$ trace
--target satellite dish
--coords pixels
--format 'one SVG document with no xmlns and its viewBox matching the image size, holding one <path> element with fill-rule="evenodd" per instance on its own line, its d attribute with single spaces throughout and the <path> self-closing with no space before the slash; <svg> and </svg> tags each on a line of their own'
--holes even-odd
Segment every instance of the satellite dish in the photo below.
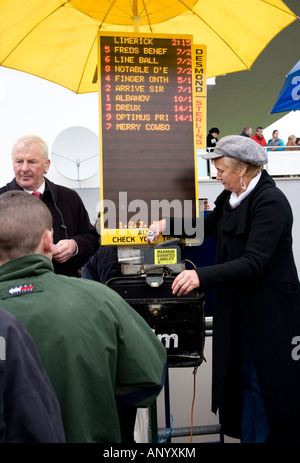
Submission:
<svg viewBox="0 0 300 463">
<path fill-rule="evenodd" d="M 52 146 L 52 157 L 54 165 L 59 172 L 68 179 L 80 181 L 91 177 L 97 173 L 99 169 L 99 139 L 97 135 L 89 129 L 82 127 L 71 127 L 64 130 L 56 137 Z"/>
</svg>

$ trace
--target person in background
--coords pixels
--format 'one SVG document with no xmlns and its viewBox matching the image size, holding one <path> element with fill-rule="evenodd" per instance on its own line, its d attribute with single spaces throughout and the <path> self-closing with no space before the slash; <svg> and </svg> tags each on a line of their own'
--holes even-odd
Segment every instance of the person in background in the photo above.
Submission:
<svg viewBox="0 0 300 463">
<path fill-rule="evenodd" d="M 0 443 L 65 443 L 65 438 L 59 405 L 55 394 L 40 359 L 36 346 L 31 337 L 17 317 L 0 308 L 0 431 Z"/>
<path fill-rule="evenodd" d="M 81 266 L 85 264 L 89 257 L 95 253 L 99 245 L 98 240 L 99 236 L 90 221 L 85 207 L 79 195 L 73 190 L 53 183 L 44 177 L 50 167 L 50 160 L 48 156 L 48 147 L 42 139 L 33 135 L 26 135 L 17 140 L 12 149 L 12 159 L 15 178 L 5 186 L 0 189 L 0 195 L 7 191 L 20 190 L 40 195 L 41 199 L 47 206 L 52 214 L 53 220 L 54 237 L 53 262 L 55 273 L 78 277 Z"/>
<path fill-rule="evenodd" d="M 209 130 L 206 141 L 206 148 L 209 148 L 208 152 L 213 150 L 211 149 L 215 147 L 218 140 L 218 135 L 220 132 L 218 128 L 214 127 Z"/>
<path fill-rule="evenodd" d="M 267 153 L 259 144 L 248 138 L 234 135 L 223 137 L 217 144 L 213 153 L 203 154 L 204 159 L 211 159 L 217 170 L 217 178 L 225 188 L 215 201 L 215 208 L 204 218 L 204 238 L 214 236 L 216 255 L 215 264 L 181 272 L 175 279 L 172 286 L 173 295 L 184 296 L 197 287 L 201 292 L 214 289 L 213 327 L 213 355 L 212 412 L 219 412 L 222 430 L 225 435 L 241 439 L 241 443 L 300 443 L 300 399 L 299 395 L 300 373 L 300 286 L 293 254 L 292 232 L 293 216 L 291 207 L 286 197 L 263 167 L 268 162 Z M 176 237 L 175 230 L 183 230 L 181 217 L 162 220 L 150 225 L 149 229 L 156 233 L 155 242 L 161 233 Z"/>
<path fill-rule="evenodd" d="M 251 138 L 263 147 L 267 145 L 267 143 L 263 135 L 263 128 L 259 126 L 260 127 L 257 127 L 255 134 Z"/>
<path fill-rule="evenodd" d="M 153 403 L 163 387 L 167 364 L 166 349 L 158 339 L 144 319 L 113 290 L 97 282 L 54 274 L 51 260 L 52 254 L 52 216 L 45 204 L 37 198 L 22 191 L 9 191 L 0 196 L 0 306 L 18 317 L 33 339 L 60 405 L 67 443 L 119 443 L 121 439 L 116 400 L 139 407 L 148 407 Z"/>
<path fill-rule="evenodd" d="M 215 147 L 218 140 L 219 129 L 215 127 L 209 130 L 206 141 L 206 148 L 209 152 L 213 151 L 214 146 Z M 207 173 L 210 177 L 211 174 L 211 171 L 209 162 L 207 160 Z"/>
<path fill-rule="evenodd" d="M 290 135 L 289 137 L 288 135 L 288 140 L 286 144 L 286 147 L 289 147 L 285 149 L 287 150 L 297 150 L 297 148 L 295 148 L 297 145 L 296 140 L 296 136 L 294 135 Z"/>
<path fill-rule="evenodd" d="M 284 150 L 284 147 L 285 145 L 282 139 L 279 138 L 279 131 L 275 129 L 272 133 L 272 138 L 268 140 L 267 146 L 271 148 L 268 148 L 268 151 L 280 151 Z"/>
<path fill-rule="evenodd" d="M 252 128 L 249 126 L 245 126 L 247 127 L 244 127 L 242 132 L 241 135 L 242 136 L 246 137 L 251 138 L 252 132 Z"/>
<path fill-rule="evenodd" d="M 296 140 L 296 145 L 299 146 L 300 144 L 300 137 L 297 137 Z M 297 151 L 299 151 L 299 148 L 297 148 Z"/>
</svg>

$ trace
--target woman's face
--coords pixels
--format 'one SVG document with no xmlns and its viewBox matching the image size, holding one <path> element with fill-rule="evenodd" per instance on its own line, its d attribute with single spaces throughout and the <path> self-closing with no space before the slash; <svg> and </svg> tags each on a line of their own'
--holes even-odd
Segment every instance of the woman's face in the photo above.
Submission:
<svg viewBox="0 0 300 463">
<path fill-rule="evenodd" d="M 224 158 L 223 157 L 215 159 L 214 164 L 217 171 L 217 179 L 221 182 L 224 187 L 224 189 L 229 191 L 234 192 L 239 195 L 243 191 L 241 187 L 241 179 L 243 172 L 239 171 L 233 170 L 224 163 Z"/>
</svg>

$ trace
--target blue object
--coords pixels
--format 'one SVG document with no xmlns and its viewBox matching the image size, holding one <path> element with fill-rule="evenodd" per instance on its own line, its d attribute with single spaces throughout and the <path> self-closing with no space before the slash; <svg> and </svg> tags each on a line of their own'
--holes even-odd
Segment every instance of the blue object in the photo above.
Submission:
<svg viewBox="0 0 300 463">
<path fill-rule="evenodd" d="M 270 112 L 270 114 L 274 113 L 299 110 L 300 108 L 300 59 L 297 64 L 293 67 L 286 77 L 285 83 L 273 108 Z"/>
</svg>

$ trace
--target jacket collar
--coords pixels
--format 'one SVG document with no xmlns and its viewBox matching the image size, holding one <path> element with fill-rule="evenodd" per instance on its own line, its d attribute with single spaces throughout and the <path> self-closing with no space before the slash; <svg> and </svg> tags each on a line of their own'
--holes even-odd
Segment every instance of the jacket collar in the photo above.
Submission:
<svg viewBox="0 0 300 463">
<path fill-rule="evenodd" d="M 18 190 L 23 191 L 23 188 L 18 185 L 15 178 L 12 181 L 6 185 L 7 191 Z"/>
<path fill-rule="evenodd" d="M 0 282 L 12 280 L 15 280 L 26 277 L 33 277 L 50 271 L 54 272 L 53 267 L 51 260 L 47 257 L 40 254 L 31 254 L 29 255 L 23 256 L 12 260 L 0 266 Z"/>
<path fill-rule="evenodd" d="M 52 201 L 53 200 L 55 204 L 57 201 L 58 192 L 57 187 L 54 183 L 50 182 L 46 177 L 45 180 L 45 190 L 44 195 L 48 195 L 52 197 Z"/>
<path fill-rule="evenodd" d="M 44 193 L 48 194 L 52 197 L 55 202 L 57 201 L 57 196 L 58 194 L 56 185 L 48 180 L 49 179 L 45 178 L 45 189 Z M 23 188 L 18 185 L 15 178 L 12 181 L 6 185 L 7 191 L 17 190 L 24 191 Z"/>
</svg>

